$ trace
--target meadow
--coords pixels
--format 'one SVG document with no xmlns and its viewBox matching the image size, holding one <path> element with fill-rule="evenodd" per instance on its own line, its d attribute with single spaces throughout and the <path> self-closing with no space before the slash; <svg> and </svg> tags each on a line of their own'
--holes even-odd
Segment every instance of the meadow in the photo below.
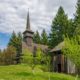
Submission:
<svg viewBox="0 0 80 80">
<path fill-rule="evenodd" d="M 25 64 L 19 64 L 21 65 L 16 65 L 4 66 L 0 66 L 0 80 L 75 80 L 75 77 L 65 74 L 58 73 L 44 72 L 41 70 L 39 66 L 36 66 L 34 70 L 34 72 L 31 67 Z M 79 78 L 78 80 L 80 80 Z"/>
</svg>

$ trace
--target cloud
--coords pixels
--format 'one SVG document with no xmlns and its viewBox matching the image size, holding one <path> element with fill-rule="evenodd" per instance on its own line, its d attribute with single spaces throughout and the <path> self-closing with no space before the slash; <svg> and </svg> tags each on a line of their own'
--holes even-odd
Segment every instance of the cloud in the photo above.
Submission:
<svg viewBox="0 0 80 80">
<path fill-rule="evenodd" d="M 66 0 L 68 1 L 64 0 L 0 0 L 0 32 L 5 33 L 10 33 L 14 30 L 15 32 L 19 32 L 19 31 L 23 32 L 25 30 L 26 26 L 26 20 L 28 19 L 26 19 L 28 8 L 29 8 L 30 13 L 31 25 L 31 29 L 35 31 L 38 30 L 40 31 L 38 32 L 41 32 L 43 28 L 47 30 L 45 31 L 49 31 L 52 19 L 53 19 L 56 14 L 57 11 L 60 5 L 62 5 L 63 6 L 66 13 L 67 15 L 68 13 L 69 18 L 72 18 L 73 17 L 73 13 L 75 13 L 75 9 L 76 1 L 78 0 Z"/>
</svg>

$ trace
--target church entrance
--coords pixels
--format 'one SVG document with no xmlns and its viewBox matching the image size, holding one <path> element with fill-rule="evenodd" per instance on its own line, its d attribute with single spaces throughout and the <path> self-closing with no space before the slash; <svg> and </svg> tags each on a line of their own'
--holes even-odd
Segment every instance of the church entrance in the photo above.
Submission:
<svg viewBox="0 0 80 80">
<path fill-rule="evenodd" d="M 61 64 L 58 64 L 58 72 L 61 73 Z"/>
</svg>

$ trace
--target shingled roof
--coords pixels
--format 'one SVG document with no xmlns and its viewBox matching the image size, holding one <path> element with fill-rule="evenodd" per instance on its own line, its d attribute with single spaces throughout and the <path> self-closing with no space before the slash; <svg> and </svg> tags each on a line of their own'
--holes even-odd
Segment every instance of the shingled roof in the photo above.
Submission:
<svg viewBox="0 0 80 80">
<path fill-rule="evenodd" d="M 61 50 L 64 46 L 64 42 L 62 42 L 56 46 L 52 49 L 51 48 L 50 52 L 53 52 Z"/>
<path fill-rule="evenodd" d="M 23 41 L 22 44 L 22 48 L 25 49 L 29 49 L 32 53 L 34 48 L 34 47 L 39 48 L 44 51 L 48 50 L 48 46 L 46 45 L 39 44 L 33 43 L 32 46 L 25 45 L 27 44 Z"/>
</svg>

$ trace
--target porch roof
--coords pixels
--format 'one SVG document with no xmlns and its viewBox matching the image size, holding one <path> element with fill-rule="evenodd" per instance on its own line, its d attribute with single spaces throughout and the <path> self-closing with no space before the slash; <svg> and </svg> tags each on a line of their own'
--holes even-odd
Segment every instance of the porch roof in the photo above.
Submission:
<svg viewBox="0 0 80 80">
<path fill-rule="evenodd" d="M 64 46 L 64 42 L 62 42 L 60 43 L 52 49 L 51 48 L 50 52 L 53 52 L 61 50 Z"/>
</svg>

